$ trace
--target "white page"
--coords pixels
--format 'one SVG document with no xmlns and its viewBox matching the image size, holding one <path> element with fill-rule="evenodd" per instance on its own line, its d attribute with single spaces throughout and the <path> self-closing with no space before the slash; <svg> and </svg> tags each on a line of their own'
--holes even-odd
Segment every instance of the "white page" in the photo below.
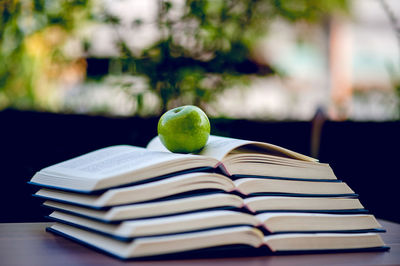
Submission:
<svg viewBox="0 0 400 266">
<path fill-rule="evenodd" d="M 229 153 L 238 148 L 247 145 L 254 145 L 264 150 L 268 155 L 268 151 L 274 154 L 278 154 L 282 156 L 288 157 L 300 160 L 312 162 L 318 161 L 318 160 L 290 150 L 286 149 L 282 147 L 267 143 L 258 142 L 225 137 L 210 135 L 207 143 L 205 146 L 198 154 L 216 159 L 221 162 Z M 160 141 L 159 137 L 156 137 L 151 140 L 147 146 L 147 149 L 156 151 L 160 151 L 169 152 Z"/>
<path fill-rule="evenodd" d="M 229 138 L 210 135 L 207 143 L 203 149 L 197 154 L 200 155 L 211 157 L 220 161 L 232 150 L 243 145 L 251 143 L 252 142 L 247 141 Z M 151 140 L 147 146 L 147 149 L 156 151 L 160 151 L 169 152 L 161 142 L 159 138 L 160 137 L 156 137 Z"/>
<path fill-rule="evenodd" d="M 48 167 L 39 172 L 49 175 L 82 177 L 92 179 L 103 179 L 103 178 L 133 171 L 161 163 L 183 157 L 187 158 L 187 155 L 150 151 L 144 148 L 137 147 L 126 145 L 121 145 L 117 146 L 113 146 L 98 150 Z"/>
</svg>

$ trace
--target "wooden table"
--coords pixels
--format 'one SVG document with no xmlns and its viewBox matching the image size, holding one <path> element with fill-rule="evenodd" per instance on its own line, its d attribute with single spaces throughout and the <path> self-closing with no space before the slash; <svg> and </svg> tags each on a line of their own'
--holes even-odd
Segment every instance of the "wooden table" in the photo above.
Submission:
<svg viewBox="0 0 400 266">
<path fill-rule="evenodd" d="M 236 258 L 180 260 L 156 261 L 121 261 L 103 254 L 71 241 L 50 233 L 45 232 L 45 227 L 50 225 L 50 223 L 8 223 L 0 224 L 0 265 L 4 266 L 13 265 L 23 266 L 24 265 L 32 266 L 36 265 L 45 266 L 49 265 L 54 266 L 68 265 L 68 266 L 91 265 L 99 266 L 104 265 L 179 265 L 244 265 L 248 266 L 269 265 L 372 265 L 400 265 L 400 224 L 379 220 L 382 225 L 386 228 L 387 232 L 381 235 L 387 245 L 391 247 L 391 251 L 385 252 L 341 253 L 331 254 L 295 255 Z"/>
</svg>

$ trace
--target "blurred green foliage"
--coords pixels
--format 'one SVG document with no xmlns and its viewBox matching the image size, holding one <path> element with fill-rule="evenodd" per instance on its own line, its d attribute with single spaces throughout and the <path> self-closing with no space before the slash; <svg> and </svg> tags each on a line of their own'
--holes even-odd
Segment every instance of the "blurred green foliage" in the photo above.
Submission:
<svg viewBox="0 0 400 266">
<path fill-rule="evenodd" d="M 158 96 L 160 103 L 160 112 L 177 105 L 192 104 L 203 106 L 224 90 L 235 85 L 247 83 L 249 75 L 268 75 L 276 71 L 269 66 L 261 64 L 252 59 L 251 51 L 258 39 L 268 33 L 269 23 L 275 19 L 282 19 L 292 23 L 300 21 L 311 23 L 321 23 L 334 11 L 347 11 L 348 5 L 347 0 L 198 0 L 186 0 L 181 11 L 177 17 L 174 1 L 159 1 L 156 22 L 159 29 L 160 37 L 158 41 L 138 54 L 133 52 L 121 37 L 117 44 L 120 52 L 120 56 L 109 59 L 112 66 L 107 74 L 126 74 L 144 76 L 148 82 L 148 89 Z M 89 0 L 61 0 L 57 1 L 45 0 L 0 0 L 0 108 L 9 106 L 29 108 L 48 108 L 51 97 L 45 96 L 51 92 L 38 89 L 38 80 L 43 81 L 44 75 L 49 84 L 71 63 L 71 59 L 63 55 L 60 48 L 68 37 L 86 21 L 93 20 L 110 25 L 115 28 L 120 24 L 120 18 L 102 9 L 102 15 L 92 11 L 99 3 L 94 4 Z M 137 104 L 137 114 L 144 106 L 143 95 L 139 93 L 133 97 Z M 141 28 L 144 22 L 136 18 L 132 23 L 132 27 Z M 90 43 L 82 41 L 83 50 L 90 51 Z"/>
<path fill-rule="evenodd" d="M 226 1 L 220 0 L 199 1 L 193 0 L 186 0 L 181 17 L 177 18 L 172 16 L 173 4 L 168 1 L 159 1 L 157 24 L 164 36 L 157 43 L 145 50 L 138 56 L 134 55 L 121 39 L 119 45 L 122 57 L 114 60 L 121 60 L 121 69 L 133 69 L 128 66 L 134 66 L 134 74 L 143 75 L 149 79 L 149 89 L 153 91 L 159 96 L 161 103 L 161 112 L 173 107 L 185 104 L 192 104 L 203 107 L 208 102 L 212 101 L 219 93 L 233 85 L 246 83 L 248 75 L 267 75 L 276 72 L 269 66 L 263 65 L 251 60 L 250 52 L 257 40 L 266 34 L 270 22 L 278 18 L 284 19 L 290 22 L 304 21 L 311 22 L 322 22 L 332 11 L 347 11 L 347 1 L 343 0 L 320 1 L 316 0 L 301 1 L 297 0 L 279 0 L 271 1 L 237 0 Z M 107 20 L 118 25 L 118 18 L 111 18 Z"/>
<path fill-rule="evenodd" d="M 50 82 L 58 77 L 58 72 L 68 64 L 70 59 L 64 56 L 60 49 L 65 41 L 84 20 L 90 19 L 90 13 L 91 5 L 89 0 L 59 0 L 55 1 L 41 0 L 0 0 L 0 108 L 8 107 L 38 109 L 47 109 L 51 104 L 47 98 L 50 93 L 44 88 L 37 88 L 45 83 Z"/>
<path fill-rule="evenodd" d="M 392 29 L 397 41 L 398 50 L 399 56 L 397 61 L 399 69 L 400 69 L 400 27 L 399 20 L 396 15 L 385 0 L 379 0 L 379 2 L 382 8 L 386 14 L 390 22 Z M 391 83 L 392 87 L 393 87 L 397 102 L 396 106 L 397 112 L 397 119 L 400 120 L 400 72 L 396 71 L 396 66 L 392 63 L 388 62 L 387 64 L 387 68 Z"/>
</svg>

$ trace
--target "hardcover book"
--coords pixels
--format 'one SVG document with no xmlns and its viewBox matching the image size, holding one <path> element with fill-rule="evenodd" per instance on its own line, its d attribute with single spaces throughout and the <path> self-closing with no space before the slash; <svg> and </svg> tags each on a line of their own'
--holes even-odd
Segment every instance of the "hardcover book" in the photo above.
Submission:
<svg viewBox="0 0 400 266">
<path fill-rule="evenodd" d="M 270 178 L 241 178 L 234 181 L 227 177 L 220 174 L 212 173 L 195 172 L 176 176 L 160 180 L 137 185 L 133 185 L 110 189 L 97 194 L 85 194 L 74 192 L 45 188 L 39 190 L 35 195 L 39 197 L 82 205 L 97 208 L 127 204 L 147 201 L 179 194 L 207 190 L 222 191 L 246 197 L 261 195 L 266 195 L 319 196 L 323 197 L 346 196 L 356 196 L 353 190 L 344 182 L 333 182 L 294 180 L 289 180 Z"/>
<path fill-rule="evenodd" d="M 47 230 L 106 253 L 121 259 L 151 257 L 169 254 L 176 254 L 178 258 L 183 257 L 181 253 L 193 251 L 200 251 L 205 249 L 214 248 L 227 247 L 231 248 L 239 246 L 246 250 L 250 249 L 259 250 L 257 254 L 266 254 L 281 253 L 285 254 L 298 253 L 307 253 L 363 251 L 384 251 L 388 249 L 384 244 L 380 236 L 376 233 L 311 233 L 313 234 L 301 233 L 275 234 L 265 236 L 259 229 L 248 226 L 243 226 L 215 229 L 204 231 L 170 235 L 165 236 L 145 237 L 126 242 L 122 241 L 100 234 L 61 223 L 56 223 Z M 229 254 L 229 248 L 225 255 Z M 202 256 L 208 256 L 205 252 Z"/>
<path fill-rule="evenodd" d="M 363 206 L 357 198 L 339 197 L 304 197 L 282 196 L 259 196 L 246 198 L 244 199 L 236 195 L 224 193 L 208 193 L 197 195 L 189 195 L 186 197 L 180 197 L 162 200 L 96 209 L 58 201 L 47 200 L 42 204 L 49 208 L 105 222 L 112 222 L 153 217 L 167 216 L 204 210 L 229 209 L 239 210 L 246 213 L 257 214 L 267 212 L 297 212 L 320 213 L 364 213 L 368 212 Z"/>
<path fill-rule="evenodd" d="M 329 165 L 320 163 L 314 159 L 274 145 L 265 143 L 247 141 L 222 137 L 210 136 L 209 142 L 199 154 L 180 154 L 163 151 L 161 150 L 158 137 L 149 142 L 148 149 L 126 145 L 110 146 L 45 168 L 35 174 L 31 180 L 31 184 L 88 193 L 92 192 L 144 181 L 162 176 L 192 169 L 205 168 L 218 169 L 228 176 L 244 175 L 249 176 L 266 176 L 288 178 L 297 178 L 311 180 L 335 180 L 336 177 Z"/>
</svg>

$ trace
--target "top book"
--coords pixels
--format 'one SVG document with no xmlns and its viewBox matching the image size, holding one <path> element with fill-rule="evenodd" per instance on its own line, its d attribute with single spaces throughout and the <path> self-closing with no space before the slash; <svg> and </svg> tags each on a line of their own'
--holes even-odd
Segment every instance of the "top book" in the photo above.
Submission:
<svg viewBox="0 0 400 266">
<path fill-rule="evenodd" d="M 208 143 L 198 154 L 185 154 L 171 153 L 165 149 L 157 136 L 144 148 L 126 145 L 121 145 L 106 147 L 42 169 L 33 176 L 30 183 L 41 186 L 86 193 L 90 193 L 116 187 L 149 181 L 162 176 L 172 175 L 180 173 L 201 170 L 208 168 L 222 171 L 226 175 L 234 179 L 245 176 L 258 176 L 288 179 L 319 180 L 336 180 L 337 178 L 328 164 L 320 163 L 315 159 L 278 146 L 266 143 L 214 136 L 210 136 Z"/>
</svg>

